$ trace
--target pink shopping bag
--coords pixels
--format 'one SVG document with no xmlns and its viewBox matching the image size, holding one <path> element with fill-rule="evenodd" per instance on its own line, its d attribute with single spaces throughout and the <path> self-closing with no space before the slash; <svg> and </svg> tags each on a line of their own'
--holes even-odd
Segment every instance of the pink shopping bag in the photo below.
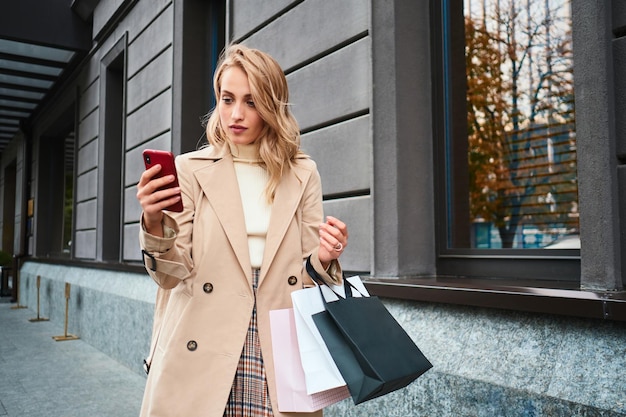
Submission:
<svg viewBox="0 0 626 417">
<path fill-rule="evenodd" d="M 350 397 L 350 393 L 346 385 L 309 395 L 307 391 L 304 372 L 301 362 L 296 332 L 293 308 L 288 309 L 270 311 L 270 322 L 278 400 L 278 409 L 282 412 L 313 412 Z"/>
</svg>

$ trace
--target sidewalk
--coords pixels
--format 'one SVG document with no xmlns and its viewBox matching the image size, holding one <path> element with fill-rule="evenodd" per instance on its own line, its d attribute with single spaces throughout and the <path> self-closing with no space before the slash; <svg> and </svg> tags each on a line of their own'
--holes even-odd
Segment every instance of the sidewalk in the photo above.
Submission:
<svg viewBox="0 0 626 417">
<path fill-rule="evenodd" d="M 29 309 L 11 309 L 16 304 L 10 303 L 10 297 L 0 297 L 0 417 L 137 417 L 139 413 L 145 378 L 127 368 L 81 340 L 55 341 L 52 337 L 64 334 L 63 323 L 39 322 L 29 322 L 30 318 L 36 317 L 36 313 Z"/>
</svg>

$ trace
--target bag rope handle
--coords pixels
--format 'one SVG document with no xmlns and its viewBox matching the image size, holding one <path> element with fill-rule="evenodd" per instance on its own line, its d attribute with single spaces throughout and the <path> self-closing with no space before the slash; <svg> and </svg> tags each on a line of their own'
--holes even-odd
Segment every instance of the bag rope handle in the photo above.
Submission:
<svg viewBox="0 0 626 417">
<path fill-rule="evenodd" d="M 307 272 L 311 277 L 318 285 L 320 289 L 320 294 L 322 294 L 322 298 L 326 304 L 326 300 L 322 293 L 321 286 L 324 285 L 328 287 L 339 299 L 351 298 L 354 294 L 353 291 L 355 291 L 363 297 L 367 297 L 363 293 L 350 282 L 346 278 L 344 273 L 343 276 L 343 281 L 344 285 L 345 297 L 337 293 L 333 288 L 326 284 L 319 274 L 312 265 L 310 261 L 311 255 L 309 255 L 306 260 L 306 268 Z"/>
</svg>

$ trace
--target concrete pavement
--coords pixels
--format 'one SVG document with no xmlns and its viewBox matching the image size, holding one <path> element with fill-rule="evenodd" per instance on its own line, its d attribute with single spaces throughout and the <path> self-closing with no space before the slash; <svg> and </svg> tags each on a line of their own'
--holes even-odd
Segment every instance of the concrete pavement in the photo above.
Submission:
<svg viewBox="0 0 626 417">
<path fill-rule="evenodd" d="M 32 309 L 14 309 L 9 297 L 0 297 L 0 417 L 138 417 L 146 377 L 133 371 L 81 340 L 55 341 L 52 336 L 64 335 L 63 323 L 55 323 L 48 321 L 32 322 L 28 320 L 37 316 Z"/>
</svg>

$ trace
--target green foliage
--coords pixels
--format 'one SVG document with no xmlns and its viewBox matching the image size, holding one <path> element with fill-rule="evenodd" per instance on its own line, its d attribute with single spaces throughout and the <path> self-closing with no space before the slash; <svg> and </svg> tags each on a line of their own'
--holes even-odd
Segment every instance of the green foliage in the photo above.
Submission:
<svg viewBox="0 0 626 417">
<path fill-rule="evenodd" d="M 0 266 L 6 266 L 11 264 L 13 260 L 13 259 L 12 255 L 5 251 L 0 251 Z"/>
</svg>

